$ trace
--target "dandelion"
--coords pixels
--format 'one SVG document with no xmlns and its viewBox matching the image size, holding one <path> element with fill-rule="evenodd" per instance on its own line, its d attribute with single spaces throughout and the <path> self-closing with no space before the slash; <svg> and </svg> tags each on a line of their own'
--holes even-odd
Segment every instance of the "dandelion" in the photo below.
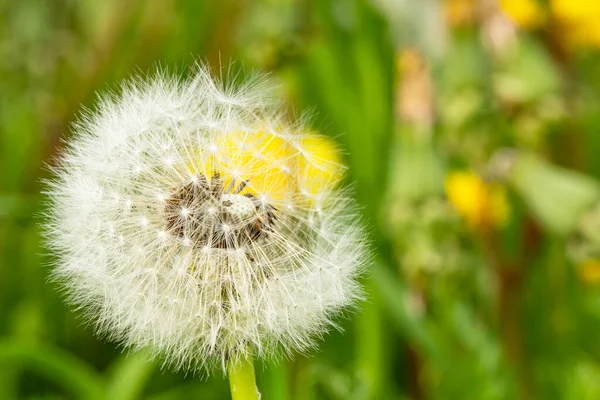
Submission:
<svg viewBox="0 0 600 400">
<path fill-rule="evenodd" d="M 550 0 L 546 2 L 535 0 L 501 0 L 500 5 L 502 9 L 516 24 L 525 29 L 552 28 L 557 28 L 557 39 L 567 48 L 574 49 L 584 47 L 600 47 L 600 28 L 597 23 L 600 13 L 600 2 L 588 0 Z"/>
<path fill-rule="evenodd" d="M 600 259 L 589 259 L 577 265 L 576 271 L 579 277 L 582 282 L 591 286 L 598 286 L 600 283 Z"/>
<path fill-rule="evenodd" d="M 56 169 L 56 177 L 49 185 L 50 204 L 47 231 L 50 246 L 57 256 L 54 275 L 63 284 L 69 300 L 83 310 L 98 332 L 133 349 L 145 348 L 175 369 L 209 372 L 215 366 L 228 370 L 234 398 L 255 398 L 252 359 L 306 351 L 335 322 L 333 318 L 355 303 L 361 292 L 356 280 L 367 257 L 364 233 L 349 193 L 339 185 L 344 172 L 334 143 L 307 130 L 301 123 L 289 123 L 269 94 L 269 83 L 258 77 L 235 89 L 214 81 L 205 68 L 200 67 L 192 77 L 180 80 L 162 73 L 146 82 L 139 78 L 124 85 L 120 95 L 106 95 L 100 100 L 97 112 L 87 112 L 75 126 L 75 133 Z"/>
<path fill-rule="evenodd" d="M 597 1 L 581 0 L 551 0 L 550 5 L 551 9 L 562 29 L 561 32 L 565 37 L 566 42 L 571 46 L 576 47 L 586 46 L 595 47 L 600 46 L 600 28 L 597 22 L 600 17 L 600 5 Z"/>
<path fill-rule="evenodd" d="M 541 25 L 544 21 L 545 17 L 543 8 L 538 4 L 536 0 L 501 0 L 500 6 L 505 13 L 519 26 L 526 29 L 532 29 Z"/>
<path fill-rule="evenodd" d="M 510 210 L 505 190 L 502 186 L 495 184 L 489 184 L 485 182 L 477 175 L 469 171 L 456 171 L 449 174 L 446 179 L 446 190 L 449 201 L 452 205 L 467 221 L 472 228 L 477 229 L 486 229 L 504 226 L 508 221 Z"/>
</svg>

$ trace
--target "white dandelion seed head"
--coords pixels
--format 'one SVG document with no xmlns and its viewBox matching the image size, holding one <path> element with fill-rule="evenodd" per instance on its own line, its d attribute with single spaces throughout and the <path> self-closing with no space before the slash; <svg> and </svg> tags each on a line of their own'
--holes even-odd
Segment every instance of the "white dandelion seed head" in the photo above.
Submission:
<svg viewBox="0 0 600 400">
<path fill-rule="evenodd" d="M 365 237 L 353 201 L 339 184 L 343 169 L 331 142 L 310 132 L 300 124 L 288 123 L 269 96 L 267 83 L 261 78 L 235 89 L 213 81 L 206 69 L 200 66 L 195 74 L 186 80 L 161 74 L 147 81 L 136 79 L 124 85 L 121 94 L 103 96 L 96 112 L 87 112 L 75 126 L 75 132 L 49 183 L 50 206 L 46 231 L 50 246 L 57 256 L 53 275 L 62 282 L 71 302 L 82 308 L 99 332 L 132 348 L 147 348 L 174 368 L 198 371 L 244 356 L 269 357 L 275 354 L 306 350 L 334 323 L 333 318 L 355 302 L 361 293 L 356 280 L 367 259 Z"/>
</svg>

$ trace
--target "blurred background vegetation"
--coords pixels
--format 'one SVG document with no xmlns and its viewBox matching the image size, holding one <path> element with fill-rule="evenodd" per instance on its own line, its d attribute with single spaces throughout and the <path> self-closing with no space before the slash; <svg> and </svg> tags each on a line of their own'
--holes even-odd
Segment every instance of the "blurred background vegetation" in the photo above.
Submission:
<svg viewBox="0 0 600 400">
<path fill-rule="evenodd" d="M 600 134 L 600 3 L 596 0 L 104 0 L 0 0 L 0 330 L 0 399 L 227 399 L 229 386 L 220 373 L 208 379 L 171 373 L 96 337 L 62 301 L 55 285 L 47 283 L 49 256 L 44 252 L 39 225 L 44 208 L 41 182 L 69 133 L 69 124 L 82 106 L 93 108 L 95 90 L 118 90 L 118 81 L 135 73 L 149 73 L 159 64 L 185 74 L 198 59 L 219 67 L 270 72 L 292 112 L 314 111 L 313 128 L 336 138 L 343 146 L 377 256 L 365 282 L 369 298 L 356 314 L 341 322 L 345 332 L 332 332 L 313 354 L 258 367 L 258 383 L 265 399 L 600 399 Z"/>
</svg>

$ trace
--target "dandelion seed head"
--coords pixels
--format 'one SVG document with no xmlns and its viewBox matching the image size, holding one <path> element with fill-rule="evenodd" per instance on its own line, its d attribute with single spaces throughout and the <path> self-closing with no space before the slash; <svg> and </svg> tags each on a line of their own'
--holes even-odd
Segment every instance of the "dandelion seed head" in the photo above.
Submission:
<svg viewBox="0 0 600 400">
<path fill-rule="evenodd" d="M 262 77 L 235 88 L 214 81 L 202 66 L 193 76 L 184 80 L 160 74 L 148 81 L 137 79 L 125 84 L 120 95 L 101 96 L 97 110 L 83 115 L 75 126 L 74 134 L 56 168 L 56 178 L 48 183 L 50 202 L 46 229 L 49 245 L 58 257 L 52 273 L 64 285 L 70 301 L 83 310 L 99 332 L 131 348 L 147 348 L 172 367 L 195 371 L 209 371 L 214 365 L 225 366 L 228 361 L 250 355 L 261 358 L 306 351 L 333 325 L 336 316 L 355 303 L 361 292 L 356 280 L 368 257 L 364 233 L 351 197 L 340 184 L 344 169 L 334 144 L 297 123 L 286 122 Z"/>
</svg>

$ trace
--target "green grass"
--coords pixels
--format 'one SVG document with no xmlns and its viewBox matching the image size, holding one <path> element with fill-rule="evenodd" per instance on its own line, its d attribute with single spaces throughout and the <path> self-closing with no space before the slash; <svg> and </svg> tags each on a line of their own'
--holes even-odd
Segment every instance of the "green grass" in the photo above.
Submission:
<svg viewBox="0 0 600 400">
<path fill-rule="evenodd" d="M 44 248 L 39 227 L 45 208 L 41 182 L 69 135 L 69 125 L 82 107 L 94 107 L 95 91 L 118 88 L 118 81 L 136 73 L 151 73 L 157 64 L 170 70 L 189 72 L 197 59 L 208 63 L 218 70 L 222 66 L 242 69 L 242 75 L 255 69 L 271 73 L 294 113 L 312 112 L 312 127 L 339 141 L 350 169 L 348 176 L 370 231 L 375 258 L 364 279 L 367 299 L 352 316 L 339 320 L 344 332 L 330 332 L 316 351 L 274 364 L 257 362 L 256 372 L 263 399 L 564 399 L 596 399 L 600 394 L 600 283 L 582 278 L 572 249 L 584 247 L 590 258 L 600 258 L 600 217 L 587 216 L 588 230 L 582 229 L 581 212 L 567 207 L 596 201 L 577 197 L 583 181 L 595 186 L 600 175 L 600 90 L 598 50 L 571 52 L 566 64 L 554 56 L 542 32 L 519 32 L 519 50 L 506 58 L 493 57 L 473 26 L 447 32 L 445 53 L 422 46 L 431 27 L 408 14 L 404 38 L 393 37 L 388 17 L 365 0 L 293 0 L 245 2 L 231 0 L 107 1 L 24 0 L 0 4 L 0 293 L 0 399 L 228 399 L 228 384 L 220 372 L 209 378 L 165 371 L 139 354 L 124 355 L 121 348 L 96 336 L 62 300 L 59 288 L 48 280 L 50 257 Z M 485 172 L 494 153 L 504 146 L 539 155 L 556 164 L 587 176 L 538 169 L 527 176 L 527 184 L 508 185 L 511 221 L 487 234 L 471 230 L 446 201 L 441 178 L 451 167 Z M 411 72 L 397 66 L 397 55 L 407 45 L 425 54 L 443 54 L 427 59 L 434 90 L 434 124 L 425 135 L 398 113 L 399 86 L 411 79 Z"/>
</svg>

